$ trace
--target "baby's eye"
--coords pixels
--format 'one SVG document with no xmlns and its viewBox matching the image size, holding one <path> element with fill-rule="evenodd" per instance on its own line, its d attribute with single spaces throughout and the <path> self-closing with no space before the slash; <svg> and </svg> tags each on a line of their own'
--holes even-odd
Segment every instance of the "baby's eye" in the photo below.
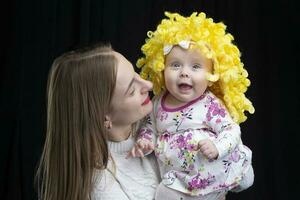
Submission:
<svg viewBox="0 0 300 200">
<path fill-rule="evenodd" d="M 180 67 L 180 63 L 174 62 L 176 63 L 172 63 L 171 66 L 171 67 L 175 68 L 179 68 Z"/>
<path fill-rule="evenodd" d="M 196 64 L 191 67 L 195 70 L 200 69 L 203 67 L 199 64 Z"/>
</svg>

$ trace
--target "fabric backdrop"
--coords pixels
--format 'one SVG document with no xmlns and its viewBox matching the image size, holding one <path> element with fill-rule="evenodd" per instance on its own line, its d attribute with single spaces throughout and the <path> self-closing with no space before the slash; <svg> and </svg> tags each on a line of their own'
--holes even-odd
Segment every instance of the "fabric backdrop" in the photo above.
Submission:
<svg viewBox="0 0 300 200">
<path fill-rule="evenodd" d="M 242 60 L 249 73 L 249 77 L 252 83 L 246 94 L 254 104 L 256 111 L 254 115 L 250 115 L 245 123 L 241 124 L 243 142 L 253 150 L 253 163 L 255 174 L 255 181 L 253 186 L 244 192 L 229 194 L 226 200 L 241 199 L 249 200 L 282 199 L 292 199 L 292 193 L 300 189 L 298 178 L 299 168 L 295 161 L 299 158 L 299 127 L 300 122 L 299 109 L 300 102 L 298 85 L 299 47 L 299 24 L 296 5 L 295 1 L 225 0 L 131 0 L 126 1 L 106 0 L 12 0 L 1 4 L 1 60 L 0 77 L 1 88 L 0 109 L 1 113 L 0 142 L 1 155 L 0 172 L 0 199 L 28 200 L 37 198 L 33 185 L 33 179 L 37 163 L 40 156 L 45 137 L 46 117 L 46 85 L 48 71 L 54 58 L 66 51 L 76 47 L 102 41 L 109 41 L 115 50 L 123 54 L 134 64 L 141 54 L 140 48 L 144 41 L 148 30 L 155 30 L 157 25 L 164 16 L 164 11 L 178 12 L 186 16 L 194 12 L 203 11 L 216 22 L 223 21 L 227 26 L 228 31 L 235 37 L 235 42 L 242 53 Z"/>
</svg>

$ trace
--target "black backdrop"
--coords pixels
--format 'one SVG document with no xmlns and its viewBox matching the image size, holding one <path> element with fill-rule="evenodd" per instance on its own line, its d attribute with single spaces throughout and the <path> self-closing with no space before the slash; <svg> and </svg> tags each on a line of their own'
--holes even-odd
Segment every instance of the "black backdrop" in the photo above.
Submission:
<svg viewBox="0 0 300 200">
<path fill-rule="evenodd" d="M 253 164 L 255 172 L 255 182 L 253 186 L 244 192 L 228 195 L 227 200 L 240 199 L 250 200 L 257 199 L 292 199 L 292 193 L 300 189 L 296 162 L 298 155 L 299 140 L 297 126 L 300 122 L 298 113 L 300 101 L 297 88 L 299 59 L 298 52 L 299 38 L 299 24 L 296 5 L 294 1 L 226 0 L 151 0 L 122 1 L 112 0 L 13 0 L 8 3 L 1 3 L 1 70 L 0 128 L 1 138 L 0 144 L 1 152 L 0 175 L 0 199 L 16 199 L 21 200 L 37 199 L 33 187 L 33 178 L 38 158 L 39 158 L 44 140 L 46 117 L 45 97 L 47 74 L 53 59 L 62 53 L 75 47 L 101 41 L 109 41 L 114 48 L 134 63 L 141 54 L 139 49 L 144 42 L 147 30 L 153 30 L 163 17 L 163 11 L 179 12 L 184 15 L 189 15 L 195 11 L 203 11 L 216 21 L 223 21 L 228 27 L 228 31 L 235 35 L 235 41 L 242 53 L 242 59 L 248 71 L 252 84 L 247 93 L 256 108 L 255 114 L 250 116 L 246 122 L 241 125 L 243 142 L 253 150 Z"/>
</svg>

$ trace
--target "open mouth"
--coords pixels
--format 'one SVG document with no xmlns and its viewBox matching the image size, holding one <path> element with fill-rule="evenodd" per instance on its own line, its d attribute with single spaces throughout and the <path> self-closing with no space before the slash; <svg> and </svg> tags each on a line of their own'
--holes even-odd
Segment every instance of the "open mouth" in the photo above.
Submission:
<svg viewBox="0 0 300 200">
<path fill-rule="evenodd" d="M 178 85 L 179 89 L 184 91 L 189 90 L 193 88 L 192 85 L 186 84 L 187 83 L 182 83 Z"/>
<path fill-rule="evenodd" d="M 146 105 L 147 104 L 151 101 L 149 96 L 147 96 L 147 97 L 143 103 L 142 104 L 142 105 Z"/>
</svg>

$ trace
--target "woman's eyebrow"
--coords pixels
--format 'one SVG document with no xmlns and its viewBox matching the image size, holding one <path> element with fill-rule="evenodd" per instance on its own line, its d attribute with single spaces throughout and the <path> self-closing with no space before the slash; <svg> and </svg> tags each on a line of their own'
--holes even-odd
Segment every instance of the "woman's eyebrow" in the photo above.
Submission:
<svg viewBox="0 0 300 200">
<path fill-rule="evenodd" d="M 132 85 L 134 81 L 134 77 L 129 84 L 124 94 L 125 96 Z"/>
</svg>

